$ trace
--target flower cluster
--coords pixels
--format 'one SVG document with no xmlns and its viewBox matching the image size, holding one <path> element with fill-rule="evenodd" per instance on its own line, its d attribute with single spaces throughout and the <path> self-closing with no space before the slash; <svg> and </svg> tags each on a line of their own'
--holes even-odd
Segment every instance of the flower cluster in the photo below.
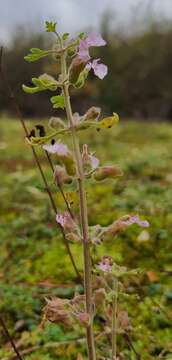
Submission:
<svg viewBox="0 0 172 360">
<path fill-rule="evenodd" d="M 97 47 L 106 45 L 106 43 L 99 34 L 93 33 L 91 33 L 84 39 L 80 41 L 79 47 L 77 55 L 80 60 L 87 63 L 86 68 L 90 71 L 92 68 L 94 73 L 98 78 L 103 79 L 107 74 L 108 70 L 107 66 L 101 63 L 99 63 L 100 59 L 95 59 L 92 61 L 90 61 L 91 57 L 90 58 L 89 48 L 92 47 Z"/>
<path fill-rule="evenodd" d="M 85 295 L 78 295 L 76 294 L 73 299 L 70 300 L 57 297 L 51 298 L 53 299 L 47 299 L 46 297 L 46 305 L 44 308 L 44 315 L 43 319 L 54 323 L 60 323 L 68 327 L 72 327 L 75 322 L 79 322 L 80 325 L 84 327 L 88 327 L 90 320 L 89 314 L 84 310 L 85 299 Z"/>
</svg>

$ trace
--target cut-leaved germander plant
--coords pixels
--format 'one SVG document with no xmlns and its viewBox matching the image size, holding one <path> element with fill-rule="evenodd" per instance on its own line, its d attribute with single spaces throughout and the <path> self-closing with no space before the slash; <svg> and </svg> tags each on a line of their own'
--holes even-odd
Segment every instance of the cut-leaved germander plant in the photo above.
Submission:
<svg viewBox="0 0 172 360">
<path fill-rule="evenodd" d="M 83 293 L 76 293 L 72 299 L 67 299 L 56 297 L 46 300 L 44 311 L 43 320 L 61 324 L 67 328 L 79 326 L 86 330 L 85 341 L 88 360 L 105 359 L 113 360 L 121 358 L 117 350 L 117 335 L 123 332 L 130 331 L 130 326 L 127 311 L 123 310 L 121 306 L 122 299 L 128 296 L 125 292 L 125 284 L 126 278 L 137 275 L 139 270 L 129 270 L 116 264 L 112 256 L 104 255 L 101 259 L 93 257 L 97 249 L 105 239 L 116 237 L 119 232 L 134 224 L 144 227 L 149 226 L 148 222 L 141 220 L 137 214 L 125 215 L 119 219 L 114 220 L 112 224 L 106 227 L 99 225 L 89 226 L 88 217 L 86 182 L 91 181 L 94 187 L 94 182 L 111 181 L 115 178 L 122 176 L 122 170 L 116 165 L 101 166 L 99 160 L 86 144 L 81 144 L 79 135 L 85 131 L 104 131 L 108 133 L 111 127 L 116 126 L 120 119 L 116 113 L 102 119 L 100 108 L 94 106 L 87 110 L 85 114 L 73 113 L 71 105 L 70 88 L 81 89 L 91 71 L 101 80 L 107 75 L 108 69 L 99 59 L 92 59 L 90 53 L 90 47 L 106 46 L 106 43 L 99 34 L 93 33 L 87 34 L 81 33 L 73 40 L 67 32 L 61 35 L 58 31 L 56 23 L 46 21 L 46 31 L 55 35 L 54 46 L 49 50 L 44 50 L 33 47 L 25 58 L 29 63 L 51 55 L 57 63 L 57 77 L 55 78 L 46 73 L 32 79 L 33 86 L 29 87 L 23 84 L 23 90 L 30 94 L 48 90 L 54 93 L 50 98 L 53 108 L 65 112 L 64 119 L 53 117 L 49 119 L 49 132 L 47 133 L 42 125 L 36 125 L 35 129 L 32 129 L 27 137 L 27 142 L 32 146 L 40 146 L 45 152 L 52 170 L 54 182 L 63 197 L 66 208 L 64 213 L 55 207 L 57 224 L 62 233 L 66 247 L 79 281 L 83 284 Z M 79 271 L 70 248 L 70 243 L 77 243 L 81 245 L 83 256 L 83 271 Z M 72 201 L 76 201 L 78 208 L 73 210 Z M 70 136 L 72 143 L 72 148 L 68 145 Z M 83 359 L 80 352 L 77 359 Z"/>
</svg>

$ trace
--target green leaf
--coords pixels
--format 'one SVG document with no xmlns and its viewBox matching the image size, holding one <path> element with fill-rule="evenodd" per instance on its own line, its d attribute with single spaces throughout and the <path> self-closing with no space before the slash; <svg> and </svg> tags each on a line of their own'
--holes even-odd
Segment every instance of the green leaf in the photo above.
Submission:
<svg viewBox="0 0 172 360">
<path fill-rule="evenodd" d="M 29 87 L 23 84 L 22 87 L 22 88 L 25 93 L 32 94 L 37 93 L 39 91 L 37 87 Z"/>
<path fill-rule="evenodd" d="M 45 25 L 46 32 L 55 32 L 56 31 L 56 27 L 57 23 L 56 22 L 52 22 L 51 20 L 51 22 L 47 21 L 46 20 Z"/>
<path fill-rule="evenodd" d="M 64 33 L 62 37 L 62 38 L 64 41 L 68 39 L 70 35 L 69 33 Z"/>
<path fill-rule="evenodd" d="M 79 33 L 78 37 L 81 39 L 84 39 L 86 36 L 85 32 L 80 32 L 82 33 Z"/>
<path fill-rule="evenodd" d="M 87 79 L 89 71 L 89 69 L 85 68 L 80 74 L 76 83 L 72 85 L 76 88 L 80 88 L 84 86 L 85 82 L 86 78 Z"/>
<path fill-rule="evenodd" d="M 51 76 L 47 74 L 43 74 L 38 78 L 32 78 L 32 82 L 34 86 L 35 85 L 34 87 L 29 87 L 25 85 L 22 85 L 23 90 L 27 93 L 32 94 L 46 90 L 55 91 L 59 85 L 57 81 Z"/>
<path fill-rule="evenodd" d="M 60 108 L 64 109 L 65 107 L 65 103 L 64 96 L 62 95 L 59 95 L 55 96 L 51 97 L 51 98 L 50 100 L 53 105 L 53 108 Z"/>
<path fill-rule="evenodd" d="M 40 48 L 31 48 L 30 50 L 30 54 L 26 55 L 24 58 L 25 60 L 29 62 L 33 62 L 38 60 L 44 57 L 49 55 L 49 51 L 38 49 Z"/>
</svg>

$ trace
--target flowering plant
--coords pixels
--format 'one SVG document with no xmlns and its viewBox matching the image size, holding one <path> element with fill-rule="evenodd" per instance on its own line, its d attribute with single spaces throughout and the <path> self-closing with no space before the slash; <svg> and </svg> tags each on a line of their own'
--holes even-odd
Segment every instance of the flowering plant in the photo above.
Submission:
<svg viewBox="0 0 172 360">
<path fill-rule="evenodd" d="M 99 34 L 92 33 L 88 35 L 82 33 L 74 39 L 70 39 L 68 33 L 60 35 L 56 29 L 58 24 L 51 22 L 46 22 L 46 31 L 54 34 L 56 38 L 55 44 L 51 50 L 44 50 L 33 48 L 25 58 L 29 62 L 36 61 L 46 56 L 53 55 L 54 59 L 60 62 L 60 73 L 56 79 L 46 73 L 36 78 L 32 78 L 33 87 L 23 86 L 23 90 L 30 94 L 48 90 L 53 92 L 58 90 L 58 95 L 51 96 L 50 100 L 54 109 L 62 109 L 66 111 L 67 122 L 57 117 L 51 118 L 49 122 L 50 131 L 47 135 L 43 126 L 39 125 L 28 134 L 27 141 L 32 146 L 41 146 L 46 153 L 50 165 L 54 174 L 54 181 L 62 194 L 67 210 L 63 213 L 55 208 L 57 224 L 62 232 L 66 247 L 77 275 L 84 286 L 84 295 L 75 294 L 72 300 L 59 298 L 47 299 L 44 311 L 44 321 L 59 322 L 68 327 L 77 322 L 86 329 L 88 360 L 97 360 L 98 353 L 104 359 L 117 359 L 117 334 L 119 330 L 117 323 L 121 321 L 117 309 L 118 298 L 122 292 L 122 280 L 127 276 L 135 276 L 140 270 L 128 270 L 124 267 L 118 266 L 110 256 L 104 256 L 97 264 L 93 264 L 91 255 L 92 247 L 98 246 L 109 236 L 113 237 L 133 224 L 145 227 L 149 226 L 148 222 L 140 219 L 138 215 L 126 215 L 115 221 L 107 227 L 102 227 L 101 225 L 89 226 L 88 219 L 87 196 L 85 186 L 86 181 L 102 181 L 122 176 L 122 170 L 117 165 L 100 166 L 100 161 L 89 149 L 87 143 L 81 148 L 80 141 L 80 132 L 89 129 L 93 131 L 108 130 L 119 122 L 119 116 L 115 113 L 108 117 L 100 118 L 101 110 L 96 107 L 91 107 L 83 116 L 77 113 L 73 114 L 71 104 L 69 91 L 71 87 L 78 88 L 83 86 L 91 70 L 101 81 L 107 74 L 108 70 L 106 65 L 100 62 L 100 59 L 91 59 L 90 47 L 105 46 L 106 43 Z M 106 349 L 105 355 L 103 349 L 95 347 L 95 333 L 94 322 L 96 316 L 102 316 L 107 325 L 103 333 L 105 337 L 110 335 L 111 349 Z M 78 242 L 83 247 L 83 278 L 78 270 L 70 248 L 70 242 Z M 68 196 L 64 191 L 64 187 L 68 187 L 72 183 L 79 198 L 79 208 L 77 214 L 74 213 Z M 66 135 L 71 136 L 73 145 L 72 151 L 62 140 Z M 125 316 L 125 327 L 129 326 Z"/>
</svg>

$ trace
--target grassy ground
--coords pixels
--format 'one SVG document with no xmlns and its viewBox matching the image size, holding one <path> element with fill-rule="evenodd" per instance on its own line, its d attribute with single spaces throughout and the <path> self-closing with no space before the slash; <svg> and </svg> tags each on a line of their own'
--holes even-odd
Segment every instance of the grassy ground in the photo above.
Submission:
<svg viewBox="0 0 172 360">
<path fill-rule="evenodd" d="M 139 296 L 139 300 L 130 300 L 122 305 L 128 309 L 132 325 L 131 338 L 136 351 L 141 355 L 141 359 L 155 359 L 159 358 L 172 359 L 172 285 L 170 271 L 172 271 L 172 127 L 168 124 L 146 124 L 139 122 L 126 122 L 111 131 L 91 134 L 87 131 L 86 140 L 90 145 L 91 150 L 96 150 L 96 154 L 103 162 L 120 164 L 125 174 L 121 180 L 105 182 L 96 185 L 92 183 L 88 184 L 89 219 L 90 225 L 100 223 L 104 225 L 110 224 L 113 220 L 126 213 L 138 213 L 144 218 L 149 219 L 151 226 L 146 231 L 134 226 L 113 241 L 102 245 L 98 250 L 98 254 L 110 254 L 120 264 L 124 264 L 131 268 L 140 267 L 145 270 L 145 275 L 131 285 Z M 83 350 L 79 345 L 75 346 L 73 341 L 77 336 L 82 337 L 83 333 L 78 330 L 66 333 L 62 326 L 47 324 L 45 330 L 41 331 L 38 326 L 41 320 L 41 312 L 44 302 L 44 297 L 53 295 L 70 296 L 75 290 L 79 290 L 75 280 L 75 276 L 64 248 L 61 237 L 54 223 L 54 216 L 29 147 L 25 142 L 23 133 L 20 125 L 17 121 L 2 117 L 0 121 L 0 225 L 0 310 L 21 351 L 26 351 L 25 360 L 32 360 L 76 359 L 76 353 Z M 13 356 L 9 345 L 4 336 L 0 336 L 0 359 L 6 360 Z M 46 171 L 58 207 L 62 207 L 62 200 L 53 185 L 50 171 L 47 167 L 46 160 L 41 153 L 41 161 Z M 129 347 L 120 335 L 119 340 L 119 347 L 125 348 L 123 353 L 124 359 L 136 359 L 135 351 L 129 351 Z M 79 267 L 83 266 L 80 246 L 72 245 L 72 249 Z M 67 345 L 56 345 L 60 341 L 66 341 Z M 28 122 L 30 129 L 32 124 Z"/>
</svg>

